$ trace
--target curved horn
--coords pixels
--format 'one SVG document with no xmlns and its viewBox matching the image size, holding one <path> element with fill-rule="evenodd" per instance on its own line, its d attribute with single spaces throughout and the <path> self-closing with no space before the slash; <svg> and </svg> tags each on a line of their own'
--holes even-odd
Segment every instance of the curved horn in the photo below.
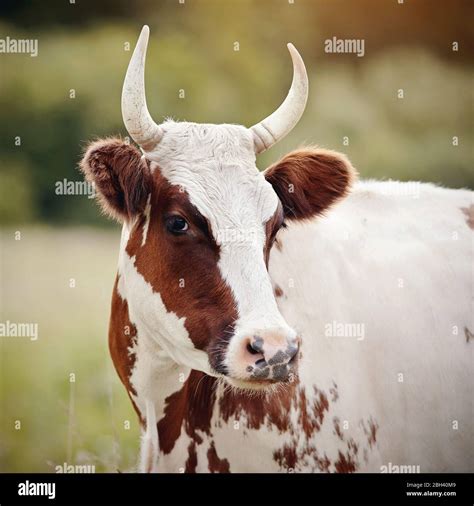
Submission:
<svg viewBox="0 0 474 506">
<path fill-rule="evenodd" d="M 291 56 L 293 64 L 293 78 L 290 90 L 284 101 L 275 112 L 257 124 L 251 127 L 254 139 L 255 150 L 257 154 L 263 152 L 281 139 L 291 131 L 298 122 L 304 111 L 308 96 L 308 79 L 304 63 L 300 55 L 293 44 L 289 43 L 287 46 Z"/>
<path fill-rule="evenodd" d="M 148 111 L 145 94 L 144 74 L 146 53 L 149 36 L 149 28 L 146 24 L 142 30 L 129 64 L 123 85 L 121 105 L 123 121 L 128 132 L 135 142 L 142 147 L 145 151 L 149 151 L 158 144 L 163 134 L 162 128 L 154 122 Z"/>
</svg>

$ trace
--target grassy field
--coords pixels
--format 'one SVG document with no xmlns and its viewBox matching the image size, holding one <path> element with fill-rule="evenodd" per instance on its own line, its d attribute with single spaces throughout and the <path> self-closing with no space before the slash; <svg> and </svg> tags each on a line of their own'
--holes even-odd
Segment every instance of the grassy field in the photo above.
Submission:
<svg viewBox="0 0 474 506">
<path fill-rule="evenodd" d="M 38 323 L 38 339 L 34 341 L 27 337 L 0 337 L 0 472 L 55 472 L 55 466 L 66 463 L 74 465 L 87 464 L 95 465 L 96 472 L 129 471 L 135 466 L 139 439 L 138 422 L 126 393 L 117 376 L 108 353 L 107 330 L 111 292 L 115 274 L 120 230 L 30 228 L 19 229 L 22 238 L 16 241 L 14 229 L 4 230 L 0 240 L 2 288 L 1 297 L 1 321 Z"/>
</svg>

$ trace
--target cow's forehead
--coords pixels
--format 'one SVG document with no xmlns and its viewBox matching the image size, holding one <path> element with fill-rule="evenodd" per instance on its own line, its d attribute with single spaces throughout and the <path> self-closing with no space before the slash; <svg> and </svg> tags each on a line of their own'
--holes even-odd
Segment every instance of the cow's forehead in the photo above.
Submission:
<svg viewBox="0 0 474 506">
<path fill-rule="evenodd" d="M 163 124 L 164 136 L 154 151 L 145 155 L 152 163 L 152 169 L 158 167 L 165 178 L 172 184 L 182 187 L 188 194 L 192 204 L 209 220 L 214 231 L 226 228 L 249 228 L 256 227 L 267 221 L 274 213 L 278 204 L 278 199 L 270 184 L 266 181 L 262 173 L 256 168 L 252 134 L 247 128 L 237 125 L 214 125 L 167 121 Z"/>
</svg>

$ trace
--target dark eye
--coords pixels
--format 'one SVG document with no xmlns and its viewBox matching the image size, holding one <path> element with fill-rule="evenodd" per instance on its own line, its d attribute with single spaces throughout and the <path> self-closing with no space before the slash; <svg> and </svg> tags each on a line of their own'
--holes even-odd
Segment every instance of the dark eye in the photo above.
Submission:
<svg viewBox="0 0 474 506">
<path fill-rule="evenodd" d="M 176 235 L 184 234 L 188 230 L 189 226 L 186 220 L 180 216 L 170 216 L 166 221 L 166 227 L 169 232 Z"/>
</svg>

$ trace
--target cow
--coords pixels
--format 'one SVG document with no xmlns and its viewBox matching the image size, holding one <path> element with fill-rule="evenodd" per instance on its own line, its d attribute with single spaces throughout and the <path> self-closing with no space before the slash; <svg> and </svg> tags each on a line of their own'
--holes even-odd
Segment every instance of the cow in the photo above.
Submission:
<svg viewBox="0 0 474 506">
<path fill-rule="evenodd" d="M 108 342 L 114 365 L 138 416 L 142 431 L 139 471 L 148 472 L 384 472 L 388 469 L 418 469 L 422 472 L 473 471 L 472 380 L 473 319 L 472 315 L 474 203 L 472 191 L 447 189 L 427 183 L 404 183 L 392 181 L 358 181 L 356 171 L 344 154 L 313 146 L 296 149 L 263 171 L 257 169 L 255 157 L 288 134 L 302 116 L 308 96 L 308 80 L 303 60 L 293 45 L 287 44 L 293 62 L 293 80 L 287 97 L 274 113 L 250 128 L 232 124 L 200 124 L 168 120 L 158 125 L 151 117 L 145 100 L 144 72 L 149 27 L 142 28 L 123 84 L 122 111 L 125 127 L 137 146 L 119 138 L 98 139 L 88 145 L 80 165 L 87 180 L 94 183 L 103 210 L 122 224 L 118 271 L 113 290 Z"/>
</svg>

